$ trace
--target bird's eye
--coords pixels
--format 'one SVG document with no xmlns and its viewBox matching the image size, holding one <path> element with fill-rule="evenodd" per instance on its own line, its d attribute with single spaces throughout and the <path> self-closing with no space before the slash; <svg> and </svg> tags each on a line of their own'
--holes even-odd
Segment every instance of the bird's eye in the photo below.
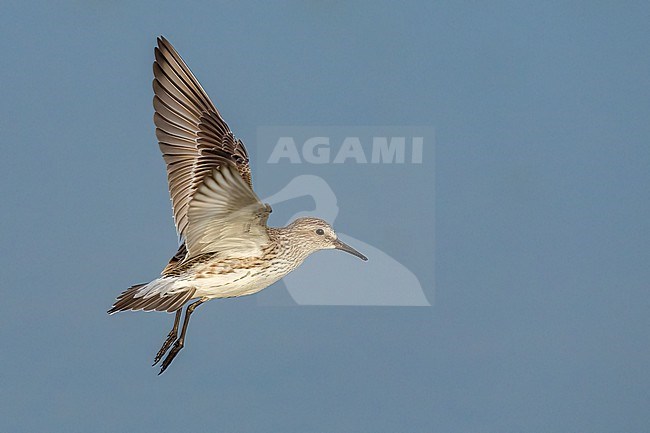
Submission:
<svg viewBox="0 0 650 433">
<path fill-rule="evenodd" d="M 322 229 L 317 229 L 316 232 L 316 234 L 320 235 L 324 235 L 324 230 Z"/>
</svg>

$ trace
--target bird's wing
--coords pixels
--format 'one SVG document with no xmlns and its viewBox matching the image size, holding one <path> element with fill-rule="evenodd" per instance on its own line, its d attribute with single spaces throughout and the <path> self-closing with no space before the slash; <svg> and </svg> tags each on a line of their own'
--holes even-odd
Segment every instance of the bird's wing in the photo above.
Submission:
<svg viewBox="0 0 650 433">
<path fill-rule="evenodd" d="M 189 204 L 188 217 L 188 228 L 186 234 L 186 243 L 189 258 L 200 254 L 212 252 L 229 257 L 258 257 L 262 255 L 262 246 L 270 242 L 265 224 L 272 208 L 263 204 L 242 177 L 233 163 L 225 162 L 205 177 Z"/>
<path fill-rule="evenodd" d="M 154 79 L 153 83 L 156 133 L 163 156 L 166 162 L 170 194 L 176 227 L 180 236 L 186 239 L 189 225 L 188 211 L 192 200 L 206 176 L 226 163 L 231 163 L 250 189 L 252 187 L 248 155 L 243 143 L 234 136 L 214 105 L 188 67 L 174 48 L 165 38 L 160 37 L 155 52 L 155 61 L 153 65 Z M 188 247 L 191 256 L 194 251 Z"/>
</svg>

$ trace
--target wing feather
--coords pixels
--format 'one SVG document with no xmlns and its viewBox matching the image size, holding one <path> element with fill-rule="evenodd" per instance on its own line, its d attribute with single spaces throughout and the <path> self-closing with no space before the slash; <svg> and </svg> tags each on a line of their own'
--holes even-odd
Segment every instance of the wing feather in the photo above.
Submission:
<svg viewBox="0 0 650 433">
<path fill-rule="evenodd" d="M 190 224 L 188 216 L 189 207 L 204 178 L 216 169 L 227 163 L 233 164 L 250 189 L 252 188 L 248 155 L 243 143 L 235 137 L 206 93 L 178 53 L 166 39 L 161 37 L 155 50 L 154 75 L 153 88 L 154 92 L 153 105 L 155 110 L 154 121 L 160 148 L 167 166 L 169 187 L 175 223 L 179 235 L 186 239 Z M 188 256 L 192 254 L 192 249 L 188 248 Z"/>
<path fill-rule="evenodd" d="M 209 252 L 220 254 L 230 257 L 253 257 L 262 255 L 262 246 L 270 242 L 266 228 L 266 221 L 271 210 L 270 206 L 263 204 L 243 179 L 233 163 L 225 163 L 207 175 L 189 205 L 189 228 L 187 233 L 186 242 L 189 257 Z"/>
</svg>

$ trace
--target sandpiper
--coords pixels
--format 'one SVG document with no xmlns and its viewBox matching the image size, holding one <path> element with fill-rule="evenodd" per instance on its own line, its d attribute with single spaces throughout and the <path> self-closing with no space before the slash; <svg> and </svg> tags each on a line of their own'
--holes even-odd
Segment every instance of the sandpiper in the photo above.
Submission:
<svg viewBox="0 0 650 433">
<path fill-rule="evenodd" d="M 153 85 L 156 133 L 167 168 L 168 180 L 175 225 L 182 244 L 162 272 L 160 277 L 148 283 L 135 285 L 120 294 L 108 314 L 130 310 L 176 312 L 173 327 L 154 359 L 154 367 L 165 356 L 159 374 L 163 373 L 183 347 L 190 317 L 197 306 L 211 299 L 242 296 L 256 293 L 277 281 L 299 266 L 311 253 L 324 249 L 338 249 L 352 254 L 366 261 L 366 257 L 341 241 L 328 223 L 316 218 L 299 218 L 284 228 L 273 228 L 266 225 L 272 207 L 262 203 L 253 190 L 248 155 L 243 142 L 235 137 L 193 74 L 175 49 L 164 37 L 160 37 L 155 52 Z M 195 300 L 186 307 L 180 335 L 178 331 L 183 308 L 190 300 Z"/>
</svg>

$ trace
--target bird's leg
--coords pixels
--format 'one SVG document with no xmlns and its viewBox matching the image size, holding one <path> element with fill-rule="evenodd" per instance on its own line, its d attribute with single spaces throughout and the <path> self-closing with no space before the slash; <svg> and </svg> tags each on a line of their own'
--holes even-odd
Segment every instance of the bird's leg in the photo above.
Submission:
<svg viewBox="0 0 650 433">
<path fill-rule="evenodd" d="M 154 366 L 160 361 L 162 357 L 167 351 L 171 346 L 177 337 L 178 327 L 179 327 L 180 319 L 182 312 L 182 308 L 176 311 L 173 328 L 169 333 L 165 341 L 155 357 L 154 362 L 151 366 Z"/>
<path fill-rule="evenodd" d="M 180 350 L 184 347 L 184 341 L 190 317 L 195 308 L 204 302 L 208 300 L 208 298 L 202 298 L 197 301 L 189 305 L 186 309 L 185 315 L 181 332 L 180 336 L 174 343 L 166 357 L 163 361 L 159 375 L 163 373 L 171 363 Z"/>
</svg>

